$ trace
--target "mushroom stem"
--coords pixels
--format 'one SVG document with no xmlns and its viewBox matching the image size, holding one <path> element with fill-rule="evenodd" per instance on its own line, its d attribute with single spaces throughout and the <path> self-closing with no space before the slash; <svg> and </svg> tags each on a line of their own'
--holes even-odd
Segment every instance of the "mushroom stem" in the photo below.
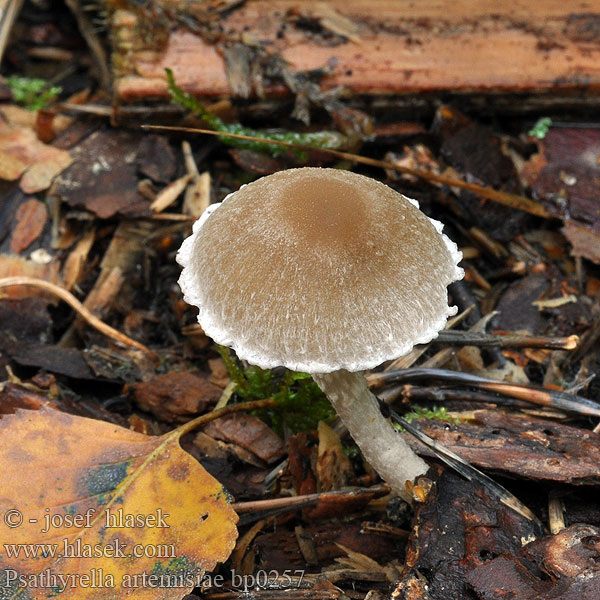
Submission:
<svg viewBox="0 0 600 600">
<path fill-rule="evenodd" d="M 378 401 L 368 388 L 366 380 L 361 373 L 339 370 L 331 373 L 313 374 L 313 378 L 329 399 L 354 440 L 361 450 L 365 459 L 392 488 L 395 492 L 408 501 L 412 500 L 405 486 L 407 480 L 414 481 L 417 477 L 426 473 L 429 467 L 411 448 L 380 412 Z"/>
</svg>

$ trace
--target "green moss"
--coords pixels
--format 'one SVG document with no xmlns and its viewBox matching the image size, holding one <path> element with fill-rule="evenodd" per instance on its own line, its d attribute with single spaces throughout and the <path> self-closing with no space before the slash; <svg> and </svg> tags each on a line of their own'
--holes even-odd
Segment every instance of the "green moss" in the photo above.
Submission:
<svg viewBox="0 0 600 600">
<path fill-rule="evenodd" d="M 432 409 L 416 405 L 415 404 L 410 412 L 406 413 L 403 417 L 406 421 L 410 423 L 415 419 L 424 418 L 439 420 L 454 423 L 460 423 L 460 419 L 457 418 L 450 415 L 445 407 L 436 407 Z M 403 431 L 402 425 L 394 424 L 394 425 L 398 430 Z"/>
<path fill-rule="evenodd" d="M 195 97 L 184 91 L 176 84 L 173 73 L 170 69 L 166 69 L 168 88 L 174 102 L 202 118 L 215 131 L 259 138 L 258 140 L 243 140 L 224 136 L 218 138 L 224 143 L 239 148 L 272 155 L 276 157 L 290 151 L 290 148 L 268 143 L 268 140 L 285 142 L 317 148 L 341 149 L 346 148 L 348 141 L 345 135 L 335 131 L 326 131 L 299 133 L 293 132 L 270 133 L 245 127 L 238 123 L 226 123 L 217 116 L 209 112 Z M 306 150 L 298 149 L 291 149 L 299 160 L 306 160 L 307 154 Z"/>
<path fill-rule="evenodd" d="M 278 402 L 277 407 L 256 411 L 256 415 L 281 435 L 285 427 L 295 433 L 301 431 L 307 432 L 316 429 L 319 420 L 329 421 L 335 416 L 335 412 L 327 398 L 309 374 L 287 371 L 281 376 L 275 376 L 271 370 L 265 370 L 255 366 L 242 369 L 227 347 L 218 347 L 219 352 L 225 363 L 230 378 L 237 385 L 236 394 L 245 401 L 273 398 Z"/>
</svg>

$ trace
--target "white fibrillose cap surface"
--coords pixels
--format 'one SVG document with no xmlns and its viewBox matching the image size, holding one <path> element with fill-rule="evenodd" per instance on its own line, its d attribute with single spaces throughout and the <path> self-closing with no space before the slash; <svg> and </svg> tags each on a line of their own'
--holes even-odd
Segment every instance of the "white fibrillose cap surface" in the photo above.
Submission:
<svg viewBox="0 0 600 600">
<path fill-rule="evenodd" d="M 187 302 L 199 308 L 198 319 L 206 334 L 220 344 L 232 347 L 240 358 L 266 369 L 282 365 L 290 369 L 315 373 L 364 370 L 407 353 L 416 344 L 431 341 L 457 308 L 448 306 L 447 286 L 464 275 L 457 265 L 462 257 L 455 244 L 441 233 L 442 225 L 423 214 L 414 202 L 376 180 L 347 171 L 321 168 L 299 168 L 279 172 L 248 184 L 205 212 L 181 247 L 177 259 L 184 268 L 179 282 Z"/>
</svg>

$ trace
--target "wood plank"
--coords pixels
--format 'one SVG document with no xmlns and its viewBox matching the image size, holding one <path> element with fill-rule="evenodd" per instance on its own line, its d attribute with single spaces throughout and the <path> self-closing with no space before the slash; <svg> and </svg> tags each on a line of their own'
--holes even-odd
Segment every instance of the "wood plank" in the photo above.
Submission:
<svg viewBox="0 0 600 600">
<path fill-rule="evenodd" d="M 237 40 L 249 35 L 258 40 L 271 52 L 277 52 L 297 71 L 329 66 L 332 73 L 321 81 L 324 90 L 342 85 L 355 93 L 378 94 L 408 94 L 441 90 L 467 92 L 547 92 L 600 94 L 600 0 L 582 0 L 571 2 L 556 0 L 519 1 L 503 3 L 492 0 L 445 0 L 422 2 L 411 0 L 248 0 L 222 17 L 222 39 Z M 218 46 L 204 41 L 199 35 L 181 27 L 172 30 L 163 49 L 143 47 L 141 37 L 135 34 L 140 19 L 132 12 L 117 10 L 113 16 L 113 37 L 115 41 L 116 95 L 122 101 L 165 96 L 164 68 L 173 68 L 176 79 L 185 89 L 199 96 L 215 97 L 232 95 L 223 56 Z M 327 27 L 326 15 L 342 16 L 350 20 L 357 33 L 350 39 L 334 34 Z M 281 85 L 266 89 L 271 96 L 285 92 Z M 170 0 L 169 7 L 177 7 L 179 2 Z M 312 29 L 301 24 L 313 23 Z"/>
</svg>

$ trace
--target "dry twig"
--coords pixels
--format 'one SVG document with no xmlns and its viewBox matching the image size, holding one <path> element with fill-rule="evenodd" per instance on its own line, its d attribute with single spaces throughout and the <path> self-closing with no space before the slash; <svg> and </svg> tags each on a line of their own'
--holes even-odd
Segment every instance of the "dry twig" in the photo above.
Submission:
<svg viewBox="0 0 600 600">
<path fill-rule="evenodd" d="M 144 345 L 136 341 L 108 325 L 99 319 L 84 306 L 72 293 L 57 285 L 41 279 L 26 277 L 8 277 L 0 279 L 0 288 L 15 286 L 30 286 L 45 290 L 55 295 L 68 304 L 90 325 L 105 335 L 122 344 L 141 350 L 153 360 L 157 359 L 157 355 Z"/>
</svg>

